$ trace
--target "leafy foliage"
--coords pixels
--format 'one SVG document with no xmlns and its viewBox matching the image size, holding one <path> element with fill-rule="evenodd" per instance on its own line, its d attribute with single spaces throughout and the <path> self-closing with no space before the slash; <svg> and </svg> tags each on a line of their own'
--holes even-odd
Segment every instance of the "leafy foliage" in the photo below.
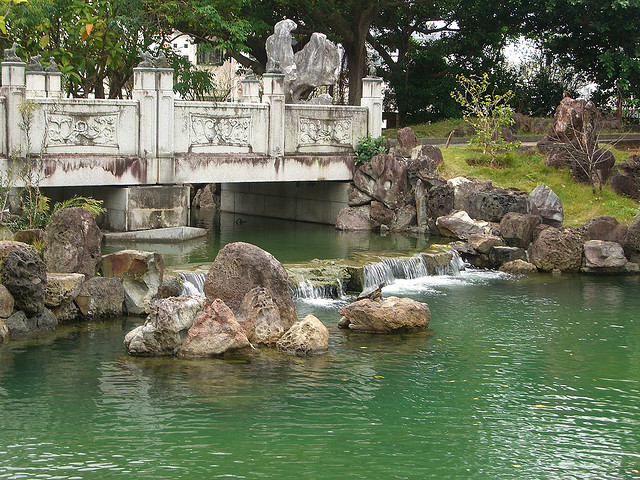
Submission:
<svg viewBox="0 0 640 480">
<path fill-rule="evenodd" d="M 368 134 L 364 137 L 359 138 L 355 151 L 355 157 L 354 162 L 356 165 L 360 165 L 370 161 L 377 154 L 385 153 L 385 149 L 383 145 L 384 137 L 372 137 Z"/>
<path fill-rule="evenodd" d="M 55 204 L 51 213 L 52 215 L 62 209 L 79 207 L 89 211 L 95 217 L 106 212 L 106 210 L 103 206 L 103 201 L 88 197 L 79 196 L 75 196 L 71 198 Z"/>
<path fill-rule="evenodd" d="M 503 94 L 487 93 L 490 85 L 487 73 L 480 76 L 472 75 L 468 77 L 458 75 L 458 81 L 462 90 L 457 89 L 451 92 L 452 97 L 466 110 L 465 120 L 475 127 L 477 135 L 469 142 L 473 146 L 481 147 L 483 154 L 488 154 L 495 159 L 498 153 L 513 150 L 519 146 L 519 142 L 508 142 L 502 137 L 501 127 L 514 125 L 513 112 L 508 102 L 514 96 L 510 90 Z"/>
</svg>

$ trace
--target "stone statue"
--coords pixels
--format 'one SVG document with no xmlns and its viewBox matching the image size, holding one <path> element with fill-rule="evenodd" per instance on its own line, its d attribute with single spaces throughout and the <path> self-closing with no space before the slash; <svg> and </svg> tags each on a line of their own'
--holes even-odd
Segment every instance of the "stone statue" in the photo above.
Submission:
<svg viewBox="0 0 640 480">
<path fill-rule="evenodd" d="M 154 58 L 150 53 L 142 51 L 141 49 L 138 49 L 138 56 L 142 58 L 141 62 L 136 66 L 139 68 L 155 68 L 154 59 Z"/>
<path fill-rule="evenodd" d="M 268 73 L 281 73 L 285 75 L 285 94 L 287 103 L 297 103 L 304 102 L 316 86 L 331 85 L 337 81 L 340 59 L 338 48 L 321 33 L 313 33 L 310 40 L 303 49 L 294 54 L 293 52 L 291 32 L 297 28 L 297 24 L 293 20 L 286 19 L 277 23 L 274 28 L 274 34 L 269 37 L 266 42 L 267 62 L 266 68 Z"/>
<path fill-rule="evenodd" d="M 170 68 L 169 62 L 168 61 L 163 51 L 161 50 L 156 57 L 153 57 L 153 62 L 156 68 Z"/>
<path fill-rule="evenodd" d="M 44 69 L 41 63 L 40 64 L 41 55 L 37 55 L 29 58 L 29 61 L 27 65 L 27 71 L 30 72 L 39 72 L 44 71 Z"/>
<path fill-rule="evenodd" d="M 14 42 L 12 45 L 12 47 L 4 50 L 4 61 L 13 62 L 22 62 L 21 58 L 17 56 L 16 52 L 17 46 L 18 48 L 18 43 Z"/>
<path fill-rule="evenodd" d="M 50 61 L 48 66 L 46 67 L 45 71 L 49 73 L 56 73 L 60 71 L 58 66 L 56 62 L 55 61 L 54 57 L 50 57 Z"/>
</svg>

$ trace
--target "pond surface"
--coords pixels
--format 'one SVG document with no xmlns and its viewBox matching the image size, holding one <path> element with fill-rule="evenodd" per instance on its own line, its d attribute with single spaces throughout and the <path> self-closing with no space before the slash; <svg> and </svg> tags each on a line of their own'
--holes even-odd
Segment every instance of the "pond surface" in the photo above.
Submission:
<svg viewBox="0 0 640 480">
<path fill-rule="evenodd" d="M 362 335 L 337 329 L 339 300 L 298 300 L 298 317 L 313 313 L 330 328 L 330 353 L 321 357 L 295 358 L 264 350 L 257 356 L 189 361 L 172 358 L 133 358 L 124 353 L 123 335 L 142 320 L 129 318 L 62 327 L 57 332 L 0 346 L 0 478 L 98 479 L 299 478 L 322 479 L 516 479 L 605 479 L 640 478 L 640 279 L 544 275 L 522 278 L 481 271 L 467 271 L 458 276 L 437 276 L 398 282 L 385 288 L 384 293 L 408 296 L 429 303 L 433 316 L 428 332 L 390 336 Z M 402 237 L 344 236 L 325 226 L 248 220 L 244 223 L 225 224 L 200 247 L 171 257 L 173 264 L 207 262 L 220 245 L 236 239 L 256 243 L 283 261 L 341 257 L 356 249 L 412 251 L 428 241 Z"/>
</svg>

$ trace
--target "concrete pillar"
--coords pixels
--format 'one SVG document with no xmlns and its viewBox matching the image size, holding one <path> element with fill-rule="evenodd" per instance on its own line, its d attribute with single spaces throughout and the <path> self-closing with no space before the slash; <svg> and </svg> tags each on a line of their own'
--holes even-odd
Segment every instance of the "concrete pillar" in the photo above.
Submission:
<svg viewBox="0 0 640 480">
<path fill-rule="evenodd" d="M 6 117 L 7 121 L 6 126 L 6 143 L 9 156 L 13 153 L 17 155 L 24 154 L 23 143 L 24 136 L 22 131 L 19 126 L 22 120 L 20 112 L 18 108 L 25 100 L 26 81 L 25 76 L 26 63 L 22 62 L 5 62 L 2 62 L 2 82 L 1 93 L 5 98 Z"/>
<path fill-rule="evenodd" d="M 46 96 L 49 98 L 62 98 L 62 74 L 58 72 L 46 72 Z"/>
<path fill-rule="evenodd" d="M 174 70 L 170 68 L 162 68 L 156 70 L 157 80 L 156 84 L 157 90 L 157 146 L 158 168 L 158 183 L 173 183 L 174 171 L 174 107 L 173 76 Z"/>
<path fill-rule="evenodd" d="M 26 97 L 37 97 L 42 98 L 46 97 L 46 75 L 44 71 L 26 71 Z"/>
<path fill-rule="evenodd" d="M 137 67 L 133 69 L 134 71 L 134 78 L 133 99 L 137 101 L 139 106 L 139 144 L 138 153 L 141 158 L 146 159 L 153 159 L 157 158 L 157 144 L 158 100 L 157 83 L 158 79 L 155 68 L 149 68 Z"/>
<path fill-rule="evenodd" d="M 274 157 L 281 157 L 284 155 L 285 147 L 284 143 L 285 139 L 285 104 L 284 81 L 284 74 L 275 74 L 269 73 L 263 75 L 264 91 L 263 97 L 270 107 L 268 134 L 269 141 L 268 154 Z"/>
<path fill-rule="evenodd" d="M 375 137 L 381 136 L 382 128 L 382 107 L 383 99 L 382 90 L 383 80 L 379 78 L 368 77 L 363 79 L 363 92 L 361 102 L 361 106 L 368 108 L 368 132 L 370 136 Z"/>
<path fill-rule="evenodd" d="M 260 84 L 259 80 L 253 75 L 248 75 L 243 78 L 241 82 L 242 90 L 242 97 L 241 101 L 248 103 L 260 103 L 260 98 L 259 94 Z"/>
</svg>

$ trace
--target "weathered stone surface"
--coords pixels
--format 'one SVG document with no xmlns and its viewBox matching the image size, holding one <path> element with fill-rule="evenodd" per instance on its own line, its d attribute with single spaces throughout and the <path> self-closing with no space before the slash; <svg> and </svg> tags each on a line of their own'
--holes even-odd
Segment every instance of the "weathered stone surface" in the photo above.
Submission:
<svg viewBox="0 0 640 480">
<path fill-rule="evenodd" d="M 348 206 L 355 207 L 369 204 L 373 200 L 370 196 L 361 191 L 352 184 L 349 184 L 348 189 Z"/>
<path fill-rule="evenodd" d="M 427 156 L 420 156 L 414 159 L 409 159 L 405 160 L 407 165 L 407 175 L 409 186 L 408 190 L 415 189 L 417 181 L 421 178 L 428 178 L 432 176 L 439 178 L 437 174 L 437 164 L 435 160 Z M 446 180 L 442 179 L 442 183 L 446 183 Z"/>
<path fill-rule="evenodd" d="M 217 207 L 214 195 L 215 194 L 216 186 L 215 184 L 207 184 L 201 189 L 199 189 L 194 197 L 192 204 L 194 207 L 201 208 L 213 208 Z"/>
<path fill-rule="evenodd" d="M 551 125 L 551 120 L 543 118 L 536 118 L 532 124 L 531 131 L 535 134 L 539 135 L 543 135 L 547 133 L 550 129 Z"/>
<path fill-rule="evenodd" d="M 491 181 L 484 182 L 474 178 L 456 177 L 449 180 L 448 183 L 454 190 L 454 210 L 468 211 L 469 205 L 469 198 L 471 194 L 478 192 L 486 192 L 492 190 L 493 186 Z"/>
<path fill-rule="evenodd" d="M 562 201 L 547 185 L 538 185 L 529 195 L 529 213 L 540 216 L 543 223 L 556 227 L 561 227 L 564 219 Z"/>
<path fill-rule="evenodd" d="M 42 311 L 30 317 L 27 316 L 24 311 L 17 311 L 4 321 L 9 337 L 20 337 L 29 335 L 37 332 L 54 330 L 58 323 L 56 317 L 45 307 Z"/>
<path fill-rule="evenodd" d="M 303 320 L 294 324 L 278 341 L 276 345 L 278 350 L 292 355 L 311 355 L 325 353 L 328 349 L 329 333 L 327 327 L 318 319 L 312 315 L 307 315 Z"/>
<path fill-rule="evenodd" d="M 4 318 L 0 318 L 0 343 L 4 342 L 8 340 L 10 335 L 8 329 L 5 324 L 5 320 Z"/>
<path fill-rule="evenodd" d="M 176 297 L 182 295 L 183 287 L 183 283 L 181 278 L 177 276 L 170 276 L 164 275 L 162 282 L 158 288 L 157 294 L 154 299 L 159 299 L 172 297 Z"/>
<path fill-rule="evenodd" d="M 340 320 L 340 326 L 356 331 L 374 333 L 387 333 L 422 330 L 427 328 L 430 321 L 431 315 L 428 305 L 408 298 L 389 297 L 378 301 L 367 299 L 360 300 L 349 305 L 342 307 L 337 311 L 345 318 Z"/>
<path fill-rule="evenodd" d="M 558 144 L 550 141 L 544 142 L 544 144 L 542 141 L 537 144 L 539 149 L 543 150 L 542 144 L 544 145 L 545 159 L 545 166 L 555 168 L 562 168 L 568 166 L 570 158 L 567 152 L 567 148 L 562 144 Z"/>
<path fill-rule="evenodd" d="M 500 232 L 507 245 L 515 247 L 528 248 L 532 241 L 535 228 L 542 223 L 540 215 L 518 213 L 514 212 L 508 212 L 503 218 L 500 223 Z"/>
<path fill-rule="evenodd" d="M 408 181 L 407 174 L 407 164 L 402 158 L 384 154 L 380 154 L 373 157 L 371 161 L 359 166 L 356 170 L 353 177 L 353 182 L 358 189 L 377 200 L 381 201 L 389 208 L 394 209 L 403 205 L 405 193 Z"/>
<path fill-rule="evenodd" d="M 426 192 L 425 205 L 425 213 L 427 221 L 427 224 L 430 230 L 436 230 L 436 225 L 435 220 L 440 217 L 448 215 L 453 211 L 454 199 L 454 189 L 449 185 L 444 183 L 440 185 L 435 185 Z"/>
<path fill-rule="evenodd" d="M 60 304 L 59 306 L 51 308 L 51 311 L 57 319 L 60 324 L 69 323 L 76 321 L 78 319 L 80 311 L 76 305 L 72 300 L 71 302 Z"/>
<path fill-rule="evenodd" d="M 340 53 L 337 46 L 327 38 L 325 34 L 314 32 L 306 45 L 299 51 L 294 54 L 297 75 L 288 87 L 288 102 L 299 103 L 307 99 L 316 87 L 326 85 L 332 85 L 337 82 L 340 65 Z"/>
<path fill-rule="evenodd" d="M 7 318 L 13 313 L 14 305 L 14 299 L 10 292 L 4 285 L 0 284 L 0 318 Z"/>
<path fill-rule="evenodd" d="M 499 271 L 507 273 L 516 274 L 530 274 L 537 273 L 538 271 L 535 265 L 524 260 L 520 259 L 518 259 L 505 263 L 499 267 Z"/>
<path fill-rule="evenodd" d="M 225 302 L 233 312 L 237 312 L 246 293 L 255 287 L 263 287 L 277 305 L 285 331 L 297 320 L 297 312 L 289 291 L 289 285 L 287 273 L 282 264 L 269 253 L 254 245 L 242 242 L 237 242 L 225 245 L 219 252 L 207 274 L 204 287 L 204 292 L 209 303 L 218 298 Z"/>
<path fill-rule="evenodd" d="M 370 205 L 364 205 L 357 207 L 344 207 L 339 212 L 336 219 L 336 229 L 349 231 L 350 230 L 373 230 L 373 225 L 370 216 Z"/>
<path fill-rule="evenodd" d="M 469 238 L 469 235 L 484 233 L 484 229 L 488 224 L 485 222 L 473 220 L 465 211 L 459 211 L 450 215 L 439 217 L 436 221 L 437 228 L 439 229 L 441 235 L 465 240 Z"/>
<path fill-rule="evenodd" d="M 397 131 L 397 137 L 398 143 L 401 148 L 413 149 L 414 147 L 418 145 L 418 141 L 417 137 L 411 127 L 405 127 Z"/>
<path fill-rule="evenodd" d="M 0 261 L 4 260 L 4 259 L 10 252 L 18 250 L 26 252 L 33 256 L 39 256 L 37 250 L 34 246 L 21 242 L 10 240 L 2 240 L 0 243 Z"/>
<path fill-rule="evenodd" d="M 385 206 L 384 203 L 375 200 L 371 202 L 370 209 L 370 215 L 372 226 L 375 228 L 385 225 L 388 227 L 391 225 L 394 219 L 394 211 Z"/>
<path fill-rule="evenodd" d="M 549 272 L 557 269 L 564 272 L 577 272 L 582 264 L 583 246 L 584 240 L 582 235 L 575 228 L 567 227 L 561 229 L 550 227 L 541 231 L 538 236 L 530 246 L 528 251 L 529 255 L 529 261 L 535 265 L 539 270 Z"/>
<path fill-rule="evenodd" d="M 102 234 L 90 212 L 80 207 L 59 210 L 53 216 L 45 230 L 44 243 L 44 259 L 47 266 L 47 271 L 57 273 L 83 273 L 89 278 L 94 277 L 101 259 L 101 249 Z"/>
<path fill-rule="evenodd" d="M 29 317 L 43 311 L 45 307 L 44 301 L 46 292 L 46 267 L 39 257 L 29 253 L 25 250 L 13 250 L 4 259 L 0 267 L 0 276 L 4 285 L 14 298 L 16 310 L 24 310 Z"/>
<path fill-rule="evenodd" d="M 189 330 L 193 325 L 197 317 L 204 312 L 206 300 L 201 295 L 191 297 L 176 297 L 159 300 L 152 305 L 151 311 L 144 324 L 137 327 L 126 334 L 124 341 L 125 346 L 129 354 L 144 356 L 159 356 L 175 354 L 182 344 Z"/>
<path fill-rule="evenodd" d="M 439 245 L 433 244 L 427 249 L 421 252 L 421 256 L 427 268 L 429 275 L 438 275 L 452 273 L 448 271 L 451 267 L 454 256 L 453 248 L 449 245 Z"/>
<path fill-rule="evenodd" d="M 440 148 L 434 145 L 419 145 L 412 150 L 411 160 L 420 160 L 424 161 L 425 158 L 430 159 L 437 166 L 442 165 L 444 162 L 442 152 Z"/>
<path fill-rule="evenodd" d="M 416 211 L 416 207 L 412 205 L 406 205 L 396 210 L 395 209 L 393 220 L 390 226 L 392 231 L 397 232 L 402 232 L 406 231 L 411 227 L 417 225 Z"/>
<path fill-rule="evenodd" d="M 505 244 L 502 238 L 494 235 L 477 233 L 469 235 L 468 240 L 468 244 L 475 250 L 480 253 L 488 255 L 492 247 L 497 246 L 504 246 Z"/>
<path fill-rule="evenodd" d="M 94 277 L 84 282 L 81 287 L 75 301 L 82 315 L 95 318 L 113 316 L 122 314 L 122 307 L 124 300 L 124 291 L 120 277 L 116 278 Z"/>
<path fill-rule="evenodd" d="M 246 336 L 241 325 L 237 322 L 231 309 L 220 299 L 216 299 L 210 304 L 206 306 L 206 311 L 198 316 L 188 331 L 186 337 L 177 352 L 177 357 L 188 358 L 199 358 L 215 356 L 251 346 Z"/>
<path fill-rule="evenodd" d="M 59 305 L 73 301 L 79 293 L 82 285 L 85 280 L 85 275 L 77 273 L 46 273 L 47 280 L 46 289 L 45 305 L 50 308 L 59 306 Z"/>
<path fill-rule="evenodd" d="M 564 97 L 557 108 L 553 120 L 549 136 L 562 142 L 570 142 L 575 141 L 581 132 L 585 132 L 593 130 L 592 124 L 596 112 L 596 108 L 593 102 L 582 99 L 573 99 L 569 97 Z"/>
<path fill-rule="evenodd" d="M 511 193 L 481 192 L 474 192 L 469 197 L 469 204 L 467 212 L 472 219 L 496 222 L 500 222 L 505 215 L 510 212 L 527 213 L 528 207 L 528 198 L 527 194 Z"/>
<path fill-rule="evenodd" d="M 103 256 L 100 267 L 103 277 L 117 277 L 121 279 L 125 294 L 125 303 L 128 313 L 138 315 L 149 312 L 152 299 L 156 294 L 163 278 L 164 268 L 163 256 L 157 253 L 135 250 L 124 250 Z"/>
<path fill-rule="evenodd" d="M 280 73 L 285 74 L 286 81 L 290 82 L 297 77 L 296 67 L 292 45 L 292 39 L 291 32 L 297 28 L 297 24 L 293 20 L 285 19 L 277 23 L 274 27 L 274 34 L 268 37 L 265 43 L 265 47 L 267 56 L 267 62 L 266 67 L 267 73 Z"/>
<path fill-rule="evenodd" d="M 489 261 L 493 268 L 497 268 L 503 264 L 517 260 L 528 261 L 526 249 L 517 247 L 505 246 L 493 246 L 489 252 Z"/>
<path fill-rule="evenodd" d="M 44 239 L 44 231 L 40 229 L 25 229 L 16 231 L 13 235 L 13 240 L 18 242 L 22 242 L 30 245 L 34 245 L 37 243 L 42 243 Z"/>
<path fill-rule="evenodd" d="M 640 263 L 640 215 L 637 214 L 632 221 L 628 228 L 625 238 L 623 246 L 626 257 L 632 262 Z"/>
<path fill-rule="evenodd" d="M 625 271 L 625 266 L 627 262 L 622 246 L 618 243 L 614 242 L 598 240 L 587 240 L 584 245 L 584 252 L 583 263 L 581 271 L 589 273 L 617 273 Z"/>
<path fill-rule="evenodd" d="M 281 319 L 278 308 L 269 294 L 263 287 L 255 287 L 248 292 L 244 297 L 241 303 L 236 319 L 241 325 L 246 336 L 251 344 L 271 346 L 275 344 L 286 331 Z"/>
<path fill-rule="evenodd" d="M 588 164 L 583 164 L 582 168 L 590 163 L 593 167 L 593 180 L 595 185 L 602 186 L 605 184 L 611 175 L 612 169 L 615 163 L 615 158 L 612 152 L 606 149 L 600 148 L 593 153 L 591 157 L 587 159 Z"/>
<path fill-rule="evenodd" d="M 640 182 L 635 178 L 628 175 L 624 175 L 617 173 L 610 178 L 610 189 L 619 195 L 625 196 L 629 198 L 636 199 L 640 198 Z"/>
<path fill-rule="evenodd" d="M 628 231 L 628 227 L 620 224 L 613 216 L 599 216 L 594 218 L 579 228 L 584 235 L 585 240 L 600 240 L 610 242 L 616 242 L 623 246 Z"/>
</svg>

